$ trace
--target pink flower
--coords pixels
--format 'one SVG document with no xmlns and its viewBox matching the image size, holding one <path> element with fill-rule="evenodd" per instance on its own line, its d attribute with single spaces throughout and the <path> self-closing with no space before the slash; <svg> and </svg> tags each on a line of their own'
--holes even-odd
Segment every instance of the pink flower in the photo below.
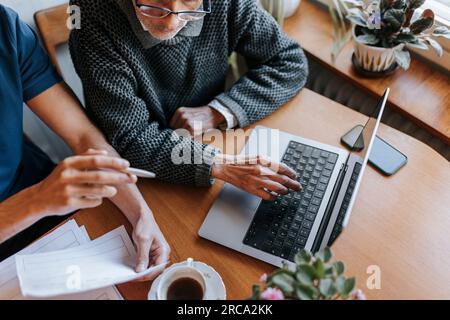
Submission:
<svg viewBox="0 0 450 320">
<path fill-rule="evenodd" d="M 267 280 L 267 275 L 265 272 L 260 278 L 260 280 L 258 281 L 265 283 Z"/>
<path fill-rule="evenodd" d="M 284 300 L 284 296 L 282 292 L 277 288 L 268 288 L 260 295 L 260 299 L 263 300 Z"/>
<path fill-rule="evenodd" d="M 362 290 L 358 289 L 356 290 L 354 290 L 351 294 L 352 299 L 355 300 L 366 300 L 366 297 Z"/>
</svg>

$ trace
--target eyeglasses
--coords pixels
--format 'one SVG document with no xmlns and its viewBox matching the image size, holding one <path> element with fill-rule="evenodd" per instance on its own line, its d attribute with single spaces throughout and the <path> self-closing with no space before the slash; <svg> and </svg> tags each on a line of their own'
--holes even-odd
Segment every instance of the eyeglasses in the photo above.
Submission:
<svg viewBox="0 0 450 320">
<path fill-rule="evenodd" d="M 204 0 L 203 3 L 204 4 L 203 9 L 205 6 L 205 2 L 207 5 L 207 10 L 191 10 L 173 11 L 169 9 L 162 7 L 145 4 L 138 3 L 138 0 L 135 0 L 136 7 L 138 8 L 143 15 L 149 17 L 153 18 L 162 19 L 174 13 L 180 20 L 185 21 L 192 21 L 199 20 L 205 17 L 205 15 L 211 13 L 211 0 Z"/>
</svg>

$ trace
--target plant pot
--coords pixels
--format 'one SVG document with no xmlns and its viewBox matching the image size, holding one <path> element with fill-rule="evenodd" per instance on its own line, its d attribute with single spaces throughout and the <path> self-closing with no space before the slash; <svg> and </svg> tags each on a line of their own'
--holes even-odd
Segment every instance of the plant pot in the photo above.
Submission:
<svg viewBox="0 0 450 320">
<path fill-rule="evenodd" d="M 300 4 L 301 0 L 284 0 L 284 17 L 287 18 L 293 16 L 296 12 Z"/>
<path fill-rule="evenodd" d="M 293 15 L 297 10 L 300 4 L 301 0 L 260 0 L 260 3 L 264 9 L 268 11 L 271 15 L 275 17 L 280 24 L 282 24 L 283 20 Z"/>
<path fill-rule="evenodd" d="M 356 37 L 356 29 L 357 28 L 353 27 L 352 32 L 354 43 L 354 51 L 356 67 L 374 73 L 383 73 L 396 68 L 396 63 L 394 54 L 394 50 L 403 50 L 405 44 L 400 44 L 395 47 L 391 48 L 387 48 L 371 46 L 363 43 L 359 42 Z"/>
</svg>

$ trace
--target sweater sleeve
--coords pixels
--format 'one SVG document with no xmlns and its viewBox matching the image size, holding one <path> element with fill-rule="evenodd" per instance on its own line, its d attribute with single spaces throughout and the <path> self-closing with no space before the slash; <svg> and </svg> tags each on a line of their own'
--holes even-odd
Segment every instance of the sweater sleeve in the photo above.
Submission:
<svg viewBox="0 0 450 320">
<path fill-rule="evenodd" d="M 255 0 L 230 1 L 228 17 L 229 35 L 231 50 L 240 53 L 246 60 L 249 70 L 229 91 L 219 95 L 216 99 L 226 106 L 236 115 L 240 127 L 244 127 L 268 116 L 296 95 L 305 84 L 308 76 L 308 65 L 306 57 L 299 44 L 289 38 L 282 32 L 274 19 L 264 10 L 258 7 Z"/>
<path fill-rule="evenodd" d="M 80 6 L 83 16 L 80 29 L 72 30 L 69 43 L 71 55 L 77 72 L 82 81 L 87 111 L 94 122 L 98 125 L 114 148 L 135 167 L 155 172 L 158 179 L 176 183 L 194 184 L 198 186 L 207 186 L 213 183 L 211 176 L 212 160 L 218 151 L 210 146 L 204 145 L 190 138 L 177 135 L 173 130 L 161 127 L 149 110 L 149 106 L 139 97 L 138 83 L 130 67 L 113 45 L 103 24 L 97 20 L 94 14 L 89 14 L 89 8 L 83 10 L 83 1 L 72 1 L 71 3 Z"/>
</svg>

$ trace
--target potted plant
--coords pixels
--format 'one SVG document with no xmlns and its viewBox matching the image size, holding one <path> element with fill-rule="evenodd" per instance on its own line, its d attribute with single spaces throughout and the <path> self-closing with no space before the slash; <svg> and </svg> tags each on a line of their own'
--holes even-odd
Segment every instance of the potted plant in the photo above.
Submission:
<svg viewBox="0 0 450 320">
<path fill-rule="evenodd" d="M 296 266 L 294 270 L 290 269 L 286 266 L 277 270 L 269 276 L 263 275 L 260 280 L 263 285 L 253 285 L 253 291 L 252 300 L 283 300 L 287 299 L 302 300 L 365 300 L 365 296 L 361 290 L 355 289 L 355 278 L 347 278 L 344 276 L 345 266 L 342 261 L 331 262 L 332 254 L 330 248 L 325 248 L 324 250 L 313 255 L 306 250 L 302 250 L 296 255 L 295 260 Z"/>
<path fill-rule="evenodd" d="M 353 63 L 357 70 L 361 69 L 369 72 L 383 74 L 394 71 L 398 65 L 406 71 L 409 67 L 411 58 L 407 47 L 412 47 L 427 50 L 432 47 L 440 57 L 443 52 L 441 45 L 432 37 L 445 37 L 450 39 L 450 30 L 443 26 L 435 27 L 435 16 L 432 10 L 426 9 L 419 14 L 415 11 L 424 4 L 426 0 L 330 0 L 330 13 L 333 21 L 334 31 L 334 43 L 331 57 L 335 59 L 346 43 L 352 37 L 354 41 L 354 50 Z M 346 25 L 344 17 L 352 23 L 350 31 Z"/>
</svg>

